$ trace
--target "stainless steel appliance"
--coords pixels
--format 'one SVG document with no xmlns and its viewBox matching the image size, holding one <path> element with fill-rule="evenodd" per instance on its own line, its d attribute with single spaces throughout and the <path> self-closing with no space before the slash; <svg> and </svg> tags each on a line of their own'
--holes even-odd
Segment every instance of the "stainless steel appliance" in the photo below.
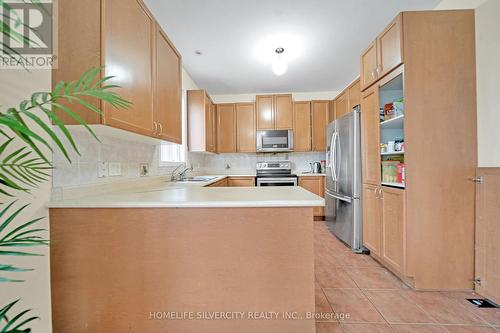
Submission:
<svg viewBox="0 0 500 333">
<path fill-rule="evenodd" d="M 273 161 L 271 162 L 257 162 L 256 168 L 257 172 L 256 183 L 257 186 L 297 186 L 297 176 L 291 174 L 292 165 L 290 161 Z"/>
<path fill-rule="evenodd" d="M 362 185 L 361 176 L 360 109 L 358 105 L 351 112 L 329 124 L 327 130 L 326 181 L 325 197 L 326 203 L 326 223 L 331 232 L 352 248 L 353 252 L 365 252 L 362 243 L 362 224 L 361 197 Z"/>
<path fill-rule="evenodd" d="M 311 162 L 310 165 L 311 169 L 311 173 L 321 173 L 321 163 L 319 162 Z"/>
<path fill-rule="evenodd" d="M 266 130 L 264 131 L 258 131 L 256 136 L 257 140 L 256 147 L 258 152 L 282 152 L 293 151 L 293 130 Z"/>
</svg>

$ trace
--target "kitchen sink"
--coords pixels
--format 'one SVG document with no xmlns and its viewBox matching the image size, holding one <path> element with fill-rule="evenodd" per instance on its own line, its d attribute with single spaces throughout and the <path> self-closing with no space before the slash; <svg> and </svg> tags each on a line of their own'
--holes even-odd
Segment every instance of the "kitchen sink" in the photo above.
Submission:
<svg viewBox="0 0 500 333">
<path fill-rule="evenodd" d="M 183 183 L 184 182 L 205 182 L 213 180 L 217 178 L 216 176 L 196 176 L 192 177 L 186 177 L 176 181 L 177 182 Z"/>
</svg>

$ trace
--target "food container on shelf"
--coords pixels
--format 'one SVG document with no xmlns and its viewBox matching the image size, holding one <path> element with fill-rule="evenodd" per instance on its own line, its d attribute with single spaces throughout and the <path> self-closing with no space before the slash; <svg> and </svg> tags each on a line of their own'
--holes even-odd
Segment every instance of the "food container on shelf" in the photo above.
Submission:
<svg viewBox="0 0 500 333">
<path fill-rule="evenodd" d="M 393 160 L 388 160 L 386 161 L 382 161 L 382 181 L 386 183 L 395 183 L 404 184 L 404 165 L 401 161 Z"/>
</svg>

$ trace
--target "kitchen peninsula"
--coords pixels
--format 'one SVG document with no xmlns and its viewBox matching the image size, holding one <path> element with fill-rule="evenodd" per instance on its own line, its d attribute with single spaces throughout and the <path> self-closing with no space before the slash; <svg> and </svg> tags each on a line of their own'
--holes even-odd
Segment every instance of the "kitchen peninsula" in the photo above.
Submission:
<svg viewBox="0 0 500 333">
<path fill-rule="evenodd" d="M 323 199 L 299 187 L 207 187 L 225 177 L 214 177 L 210 181 L 197 184 L 186 184 L 159 182 L 107 194 L 56 201 L 50 203 L 52 282 L 52 294 L 55 332 L 121 331 L 140 332 L 314 332 L 314 321 L 305 318 L 285 319 L 285 315 L 296 314 L 302 316 L 314 311 L 313 208 L 325 205 Z M 207 320 L 181 316 L 176 319 L 159 318 L 157 313 L 205 313 L 240 312 L 245 314 L 230 320 Z M 258 319 L 245 315 L 255 312 L 278 312 L 278 318 Z"/>
</svg>

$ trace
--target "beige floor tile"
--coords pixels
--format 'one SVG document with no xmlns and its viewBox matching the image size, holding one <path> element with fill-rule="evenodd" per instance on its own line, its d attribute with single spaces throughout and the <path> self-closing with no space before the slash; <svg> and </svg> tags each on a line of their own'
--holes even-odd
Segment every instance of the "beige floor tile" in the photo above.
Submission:
<svg viewBox="0 0 500 333">
<path fill-rule="evenodd" d="M 428 292 L 404 291 L 404 296 L 418 304 L 425 311 L 439 323 L 444 324 L 483 325 L 481 324 L 486 324 L 483 320 L 472 313 L 464 306 L 440 292 Z"/>
<path fill-rule="evenodd" d="M 442 326 L 424 325 L 417 325 L 401 324 L 393 325 L 395 324 L 391 325 L 393 329 L 396 333 L 447 333 L 447 332 Z"/>
<path fill-rule="evenodd" d="M 342 324 L 342 327 L 345 333 L 394 333 L 394 331 L 389 325 L 385 324 Z"/>
<path fill-rule="evenodd" d="M 336 323 L 329 323 L 321 322 L 317 322 L 316 325 L 316 333 L 343 333 L 343 331 L 340 325 Z"/>
<path fill-rule="evenodd" d="M 350 322 L 386 322 L 362 292 L 358 289 L 323 289 L 324 292 L 334 312 L 345 319 L 340 321 Z"/>
<path fill-rule="evenodd" d="M 345 270 L 349 275 L 361 289 L 407 289 L 407 287 L 397 278 L 391 273 L 387 269 L 379 267 L 345 267 Z"/>
<path fill-rule="evenodd" d="M 496 333 L 494 328 L 490 327 L 483 327 L 463 326 L 444 326 L 446 329 L 448 333 Z"/>
<path fill-rule="evenodd" d="M 404 291 L 394 290 L 365 290 L 364 293 L 375 306 L 376 308 L 389 323 L 434 323 L 435 321 L 417 305 L 412 301 L 408 300 L 402 293 Z"/>
<path fill-rule="evenodd" d="M 323 291 L 317 282 L 315 285 L 315 312 L 319 314 L 333 314 L 333 311 Z"/>
<path fill-rule="evenodd" d="M 340 267 L 335 267 L 321 266 L 316 268 L 315 276 L 317 281 L 322 288 L 358 288 L 354 282 L 346 272 Z"/>
</svg>

